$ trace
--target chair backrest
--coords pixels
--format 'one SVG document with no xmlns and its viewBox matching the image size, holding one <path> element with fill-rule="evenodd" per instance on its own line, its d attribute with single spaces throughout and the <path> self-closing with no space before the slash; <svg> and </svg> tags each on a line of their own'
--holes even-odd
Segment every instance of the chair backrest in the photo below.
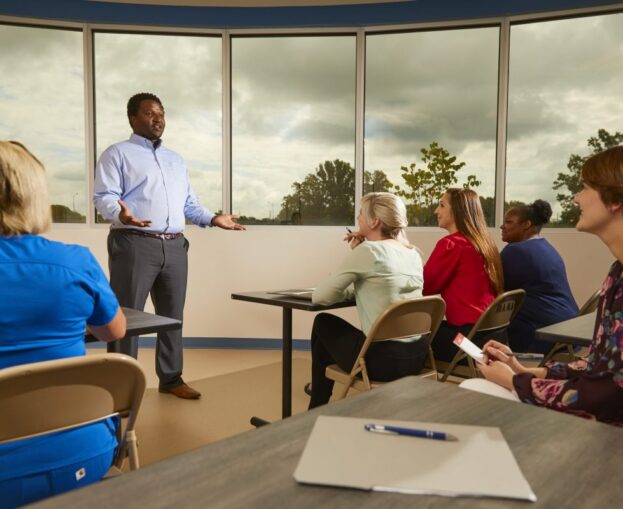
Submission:
<svg viewBox="0 0 623 509">
<path fill-rule="evenodd" d="M 582 306 L 579 310 L 577 316 L 582 316 L 594 312 L 597 308 L 599 301 L 600 294 L 600 290 L 595 291 L 589 298 Z"/>
<path fill-rule="evenodd" d="M 369 331 L 366 342 L 379 341 L 411 337 L 418 335 L 427 335 L 429 343 L 436 333 L 445 313 L 445 303 L 440 296 L 431 296 L 399 301 L 389 306 L 376 320 Z"/>
<path fill-rule="evenodd" d="M 485 331 L 500 330 L 506 328 L 518 313 L 522 306 L 527 292 L 521 289 L 501 293 L 485 310 L 470 331 L 468 335 L 468 339 L 473 339 L 476 333 Z"/>
<path fill-rule="evenodd" d="M 77 427 L 119 414 L 129 416 L 126 428 L 133 429 L 145 389 L 145 374 L 136 360 L 128 356 L 120 354 L 99 354 L 21 365 L 0 370 L 0 406 L 2 415 L 0 419 L 0 443 L 21 439 Z"/>
</svg>

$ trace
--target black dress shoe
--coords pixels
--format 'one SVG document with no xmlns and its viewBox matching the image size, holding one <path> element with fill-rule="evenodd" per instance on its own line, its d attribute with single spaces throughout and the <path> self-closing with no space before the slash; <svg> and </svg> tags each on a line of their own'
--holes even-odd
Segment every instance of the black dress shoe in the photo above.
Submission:
<svg viewBox="0 0 623 509">
<path fill-rule="evenodd" d="M 307 395 L 311 396 L 312 394 L 312 384 L 313 383 L 309 382 L 304 385 L 304 391 Z"/>
</svg>

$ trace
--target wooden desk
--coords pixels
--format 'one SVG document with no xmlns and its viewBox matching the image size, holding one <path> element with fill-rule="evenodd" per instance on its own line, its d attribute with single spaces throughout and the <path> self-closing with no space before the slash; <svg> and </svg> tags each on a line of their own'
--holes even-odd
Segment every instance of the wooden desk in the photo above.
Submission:
<svg viewBox="0 0 623 509">
<path fill-rule="evenodd" d="M 180 329 L 183 323 L 179 320 L 129 308 L 122 307 L 122 311 L 126 317 L 127 322 L 126 337 L 135 336 L 162 331 Z M 94 342 L 98 341 L 93 335 L 87 334 L 85 338 L 86 342 Z"/>
<path fill-rule="evenodd" d="M 588 346 L 592 341 L 596 317 L 596 313 L 593 312 L 536 330 L 536 338 L 542 340 L 555 343 L 566 344 L 581 346 Z"/>
<path fill-rule="evenodd" d="M 409 377 L 366 392 L 160 462 L 121 476 L 40 503 L 36 508 L 49 509 L 116 507 L 160 509 L 165 508 L 215 508 L 380 509 L 384 508 L 519 509 L 587 509 L 619 506 L 623 472 L 620 468 L 623 429 L 544 409 L 468 391 L 451 384 Z M 500 427 L 523 472 L 538 498 L 537 503 L 481 498 L 455 498 L 368 492 L 336 488 L 298 485 L 292 477 L 316 417 L 321 414 L 380 419 L 415 420 Z"/>
<path fill-rule="evenodd" d="M 314 305 L 311 301 L 273 294 L 266 292 L 246 292 L 244 293 L 234 293 L 231 295 L 232 299 L 269 305 L 278 306 L 283 309 L 282 318 L 282 417 L 285 418 L 291 416 L 291 390 L 292 368 L 292 310 L 295 309 L 306 311 L 320 311 L 355 306 L 355 301 L 342 302 L 329 306 Z"/>
</svg>

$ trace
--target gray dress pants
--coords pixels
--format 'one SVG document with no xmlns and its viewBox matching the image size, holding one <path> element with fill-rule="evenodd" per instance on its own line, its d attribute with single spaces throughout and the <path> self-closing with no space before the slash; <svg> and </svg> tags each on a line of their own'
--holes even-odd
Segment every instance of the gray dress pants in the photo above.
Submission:
<svg viewBox="0 0 623 509">
<path fill-rule="evenodd" d="M 111 230 L 108 239 L 109 266 L 111 287 L 116 295 L 121 306 L 143 310 L 146 302 L 147 296 L 151 295 L 156 314 L 182 320 L 187 284 L 188 263 L 187 254 L 189 243 L 184 236 L 169 240 L 145 237 L 117 230 Z M 161 388 L 173 388 L 182 384 L 183 355 L 182 330 L 158 332 L 156 347 L 156 370 Z M 126 354 L 136 358 L 138 354 L 138 336 L 108 343 L 108 351 Z"/>
</svg>

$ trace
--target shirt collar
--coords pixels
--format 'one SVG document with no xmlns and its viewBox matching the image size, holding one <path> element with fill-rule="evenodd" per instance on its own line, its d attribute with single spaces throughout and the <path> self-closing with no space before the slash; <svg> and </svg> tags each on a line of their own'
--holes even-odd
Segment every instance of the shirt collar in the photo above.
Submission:
<svg viewBox="0 0 623 509">
<path fill-rule="evenodd" d="M 129 139 L 130 142 L 143 146 L 150 149 L 157 149 L 162 146 L 162 140 L 158 139 L 154 144 L 149 140 L 139 135 L 132 133 Z"/>
</svg>

